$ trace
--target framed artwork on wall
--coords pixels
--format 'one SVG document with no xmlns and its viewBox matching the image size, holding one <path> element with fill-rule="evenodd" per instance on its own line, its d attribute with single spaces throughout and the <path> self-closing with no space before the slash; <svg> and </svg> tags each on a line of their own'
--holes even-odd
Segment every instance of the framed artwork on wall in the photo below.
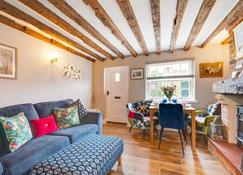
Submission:
<svg viewBox="0 0 243 175">
<path fill-rule="evenodd" d="M 199 65 L 200 69 L 200 78 L 210 78 L 223 77 L 223 62 L 215 62 L 211 63 L 202 63 Z"/>
<path fill-rule="evenodd" d="M 17 79 L 17 49 L 13 47 L 2 44 L 0 44 L 0 78 L 3 79 Z"/>
<path fill-rule="evenodd" d="M 234 35 L 235 50 L 236 54 L 236 59 L 243 58 L 243 22 L 241 22 L 233 31 Z"/>
<path fill-rule="evenodd" d="M 131 73 L 130 74 L 131 80 L 139 80 L 144 79 L 144 69 L 143 68 L 139 68 L 137 69 L 131 69 Z"/>
</svg>

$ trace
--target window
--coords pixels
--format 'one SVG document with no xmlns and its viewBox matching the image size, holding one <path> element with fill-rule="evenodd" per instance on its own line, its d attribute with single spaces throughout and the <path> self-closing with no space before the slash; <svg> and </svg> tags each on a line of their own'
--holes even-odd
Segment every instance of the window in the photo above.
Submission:
<svg viewBox="0 0 243 175">
<path fill-rule="evenodd" d="M 146 65 L 146 98 L 149 99 L 160 100 L 164 98 L 163 94 L 161 90 L 161 87 L 168 85 L 176 85 L 176 95 L 178 99 L 188 101 L 194 101 L 195 99 L 195 90 L 194 86 L 195 82 L 194 71 L 193 60 L 184 60 L 182 61 L 170 62 L 166 62 Z"/>
<path fill-rule="evenodd" d="M 120 73 L 115 73 L 115 81 L 118 82 L 120 81 Z"/>
</svg>

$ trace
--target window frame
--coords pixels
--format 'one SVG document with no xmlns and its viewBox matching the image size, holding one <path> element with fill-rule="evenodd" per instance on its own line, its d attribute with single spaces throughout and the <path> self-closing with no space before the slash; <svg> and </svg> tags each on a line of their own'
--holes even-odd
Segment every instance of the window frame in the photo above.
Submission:
<svg viewBox="0 0 243 175">
<path fill-rule="evenodd" d="M 148 88 L 148 81 L 153 80 L 168 80 L 166 81 L 180 80 L 187 79 L 191 81 L 189 89 L 190 89 L 189 94 L 190 92 L 191 96 L 190 98 L 179 98 L 178 101 L 181 102 L 196 102 L 196 97 L 195 78 L 195 59 L 193 58 L 186 58 L 188 59 L 170 60 L 166 60 L 161 62 L 147 63 L 146 62 L 145 69 L 146 76 L 145 79 L 145 95 L 146 99 L 149 99 L 154 98 L 152 99 L 156 102 L 161 102 L 163 98 L 154 97 L 149 97 L 147 92 Z M 163 64 L 177 62 L 182 62 L 184 61 L 190 61 L 191 63 L 191 68 L 190 66 L 191 72 L 192 73 L 188 75 L 184 75 L 164 76 L 152 77 L 148 77 L 148 72 L 149 66 L 159 64 Z"/>
</svg>

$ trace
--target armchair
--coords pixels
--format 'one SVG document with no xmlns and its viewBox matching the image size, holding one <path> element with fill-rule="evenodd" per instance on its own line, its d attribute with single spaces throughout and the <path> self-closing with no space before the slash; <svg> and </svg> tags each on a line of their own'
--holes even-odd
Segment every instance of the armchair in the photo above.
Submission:
<svg viewBox="0 0 243 175">
<path fill-rule="evenodd" d="M 215 119 L 221 115 L 221 104 L 218 102 L 216 102 L 216 103 L 208 105 L 206 109 L 205 110 L 203 109 L 196 110 L 196 127 L 197 133 L 198 133 L 204 136 L 206 145 L 207 143 L 207 139 L 209 127 L 209 124 L 213 122 Z"/>
<path fill-rule="evenodd" d="M 151 101 L 141 101 L 143 102 L 129 103 L 128 102 L 127 106 L 129 112 L 128 113 L 128 121 L 131 126 L 130 125 L 129 134 L 134 126 L 134 128 L 142 129 L 145 133 L 145 129 L 146 130 L 150 128 L 150 123 L 149 108 Z M 154 124 L 154 128 L 157 134 L 158 134 L 156 126 L 159 124 L 158 121 L 158 117 L 156 116 L 154 116 L 154 121 L 153 119 Z"/>
</svg>

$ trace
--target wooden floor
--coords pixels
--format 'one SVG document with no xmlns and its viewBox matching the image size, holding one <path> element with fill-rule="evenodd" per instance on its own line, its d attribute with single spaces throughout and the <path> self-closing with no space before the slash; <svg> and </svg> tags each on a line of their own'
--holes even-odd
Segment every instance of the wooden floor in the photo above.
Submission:
<svg viewBox="0 0 243 175">
<path fill-rule="evenodd" d="M 149 140 L 149 135 L 147 134 L 144 139 L 143 136 L 142 131 L 137 129 L 133 129 L 131 133 L 128 133 L 128 126 L 120 124 L 109 123 L 104 125 L 103 134 L 108 135 L 117 136 L 123 139 L 125 145 L 125 149 L 123 155 L 122 166 L 115 165 L 109 175 L 116 175 L 120 174 L 131 175 L 194 175 L 226 175 L 226 172 L 222 166 L 216 158 L 208 152 L 203 139 L 198 140 L 197 144 L 197 151 L 193 154 L 189 144 L 185 146 L 185 155 L 183 156 L 179 139 L 177 132 L 171 131 L 165 131 L 165 135 L 162 142 L 160 151 L 158 148 L 158 138 L 155 142 L 155 145 L 151 146 Z"/>
</svg>

